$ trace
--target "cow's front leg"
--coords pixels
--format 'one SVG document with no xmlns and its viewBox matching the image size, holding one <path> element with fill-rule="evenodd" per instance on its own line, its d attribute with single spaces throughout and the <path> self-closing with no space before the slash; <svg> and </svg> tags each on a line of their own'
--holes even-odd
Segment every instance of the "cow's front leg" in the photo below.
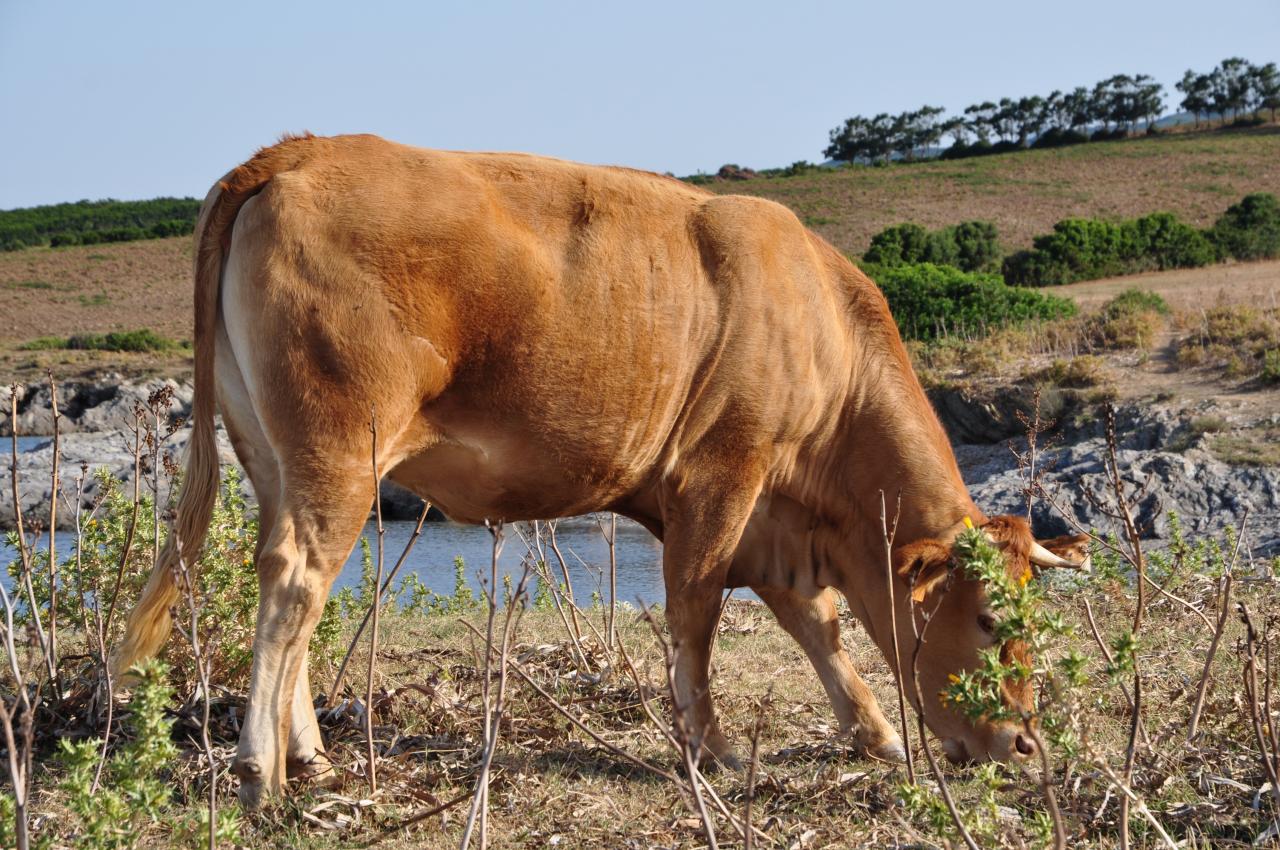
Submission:
<svg viewBox="0 0 1280 850">
<path fill-rule="evenodd" d="M 737 770 L 741 765 L 716 723 L 709 690 L 710 658 L 729 564 L 760 488 L 760 477 L 743 474 L 752 464 L 732 461 L 717 463 L 703 459 L 700 464 L 677 472 L 674 483 L 663 491 L 664 548 L 663 563 L 667 605 L 667 619 L 675 652 L 675 705 L 690 737 L 719 762 Z"/>
<path fill-rule="evenodd" d="M 820 590 L 814 595 L 804 595 L 790 589 L 763 586 L 752 588 L 768 605 L 781 625 L 802 647 L 812 664 L 828 695 L 842 733 L 849 734 L 860 749 L 876 759 L 897 762 L 905 761 L 905 752 L 899 736 L 885 717 L 874 695 L 857 673 L 841 642 L 838 612 L 829 590 Z"/>
</svg>

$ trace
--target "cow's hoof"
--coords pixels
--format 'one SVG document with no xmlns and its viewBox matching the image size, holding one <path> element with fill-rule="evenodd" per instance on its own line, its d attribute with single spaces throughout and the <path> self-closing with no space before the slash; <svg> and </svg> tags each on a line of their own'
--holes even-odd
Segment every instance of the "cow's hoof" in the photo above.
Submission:
<svg viewBox="0 0 1280 850">
<path fill-rule="evenodd" d="M 735 753 L 731 749 L 715 756 L 714 754 L 707 767 L 718 767 L 723 769 L 740 773 L 744 771 L 745 766 Z"/>
<path fill-rule="evenodd" d="M 270 796 L 270 789 L 264 777 L 264 772 L 260 763 L 253 759 L 235 760 L 232 766 L 232 771 L 240 780 L 238 796 L 242 808 L 247 811 L 256 811 L 262 808 Z"/>
<path fill-rule="evenodd" d="M 703 764 L 705 769 L 712 770 L 721 768 L 741 772 L 743 768 L 743 764 L 734 752 L 732 747 L 726 737 L 717 730 L 713 730 L 704 741 L 702 748 L 704 755 Z"/>
<path fill-rule="evenodd" d="M 326 789 L 335 787 L 339 782 L 339 778 L 330 761 L 322 754 L 317 754 L 307 761 L 287 762 L 287 774 L 289 781 L 293 783 L 306 784 L 313 788 Z"/>
<path fill-rule="evenodd" d="M 905 750 L 901 742 L 895 739 L 868 748 L 867 755 L 874 759 L 886 762 L 899 764 L 907 761 Z"/>
<path fill-rule="evenodd" d="M 260 781 L 253 781 L 242 778 L 237 793 L 241 808 L 249 813 L 260 810 L 268 798 L 265 785 Z"/>
<path fill-rule="evenodd" d="M 324 753 L 315 753 L 311 758 L 294 760 L 290 759 L 284 764 L 285 772 L 291 782 L 306 782 L 319 787 L 329 787 L 337 776 L 334 772 L 333 764 Z"/>
</svg>

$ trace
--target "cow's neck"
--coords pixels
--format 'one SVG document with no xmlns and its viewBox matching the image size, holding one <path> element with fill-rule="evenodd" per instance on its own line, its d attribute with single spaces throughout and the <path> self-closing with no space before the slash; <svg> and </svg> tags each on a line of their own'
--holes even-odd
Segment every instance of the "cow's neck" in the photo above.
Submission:
<svg viewBox="0 0 1280 850">
<path fill-rule="evenodd" d="M 857 359 L 862 365 L 852 376 L 835 433 L 812 459 L 806 475 L 811 485 L 803 500 L 825 523 L 835 526 L 853 547 L 861 548 L 868 543 L 882 551 L 879 529 L 880 499 L 883 491 L 890 523 L 901 499 L 896 546 L 952 533 L 966 515 L 979 522 L 983 516 L 968 495 L 948 439 L 910 365 L 905 351 L 894 333 Z"/>
<path fill-rule="evenodd" d="M 808 520 L 787 524 L 797 554 L 804 553 L 813 561 L 812 573 L 822 585 L 837 587 L 887 658 L 892 658 L 893 646 L 887 602 L 885 541 L 881 531 L 881 492 L 889 526 L 898 518 L 893 550 L 923 539 L 948 539 L 959 530 L 966 515 L 978 523 L 985 518 L 968 495 L 950 445 L 895 335 L 886 343 L 887 355 L 862 359 L 868 366 L 853 376 L 836 432 L 800 471 L 803 483 L 790 498 L 799 497 Z M 909 617 L 907 579 L 895 575 L 893 597 L 897 600 L 899 619 Z"/>
</svg>

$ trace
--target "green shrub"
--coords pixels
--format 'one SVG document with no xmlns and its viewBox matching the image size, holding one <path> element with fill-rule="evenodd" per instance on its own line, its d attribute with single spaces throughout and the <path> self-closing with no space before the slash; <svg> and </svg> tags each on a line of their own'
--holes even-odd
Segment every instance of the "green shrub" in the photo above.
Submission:
<svg viewBox="0 0 1280 850">
<path fill-rule="evenodd" d="M 1171 312 L 1168 304 L 1159 294 L 1151 291 L 1139 289 L 1135 287 L 1126 290 L 1114 298 L 1105 305 L 1102 312 L 1109 318 L 1114 318 L 1144 312 L 1152 312 L 1162 315 L 1167 315 Z"/>
<path fill-rule="evenodd" d="M 1271 258 L 1280 256 L 1280 204 L 1275 195 L 1267 193 L 1255 193 L 1246 196 L 1238 203 L 1230 207 L 1217 221 L 1209 233 L 1221 254 L 1243 260 Z"/>
<path fill-rule="evenodd" d="M 887 228 L 874 236 L 868 250 L 863 256 L 863 262 L 886 266 L 925 262 L 929 249 L 929 234 L 922 226 L 910 223 L 904 223 Z"/>
<path fill-rule="evenodd" d="M 1212 241 L 1200 231 L 1180 221 L 1171 213 L 1157 212 L 1126 223 L 1125 226 L 1136 230 L 1133 240 L 1134 247 L 1142 253 L 1134 258 L 1139 266 L 1145 266 L 1144 259 L 1155 269 L 1190 268 L 1205 266 L 1217 261 L 1218 253 Z"/>
<path fill-rule="evenodd" d="M 881 288 L 903 336 L 910 339 L 930 340 L 949 335 L 981 335 L 998 328 L 1030 320 L 1052 320 L 1074 315 L 1076 308 L 1073 302 L 1029 290 L 1006 286 L 997 275 L 961 271 L 955 267 L 922 264 L 867 268 L 868 272 Z"/>
<path fill-rule="evenodd" d="M 968 271 L 993 271 L 998 268 L 1002 256 L 995 225 L 989 222 L 977 221 L 962 222 L 953 228 L 948 228 L 956 245 L 957 266 Z"/>
<path fill-rule="evenodd" d="M 1005 259 L 1002 270 L 1005 281 L 1012 285 L 1037 286 L 1060 285 L 1073 282 L 1135 273 L 1148 270 L 1204 266 L 1217 260 L 1217 250 L 1206 236 L 1169 213 L 1154 213 L 1137 219 L 1115 222 L 1093 219 L 1066 219 L 1055 224 L 1053 232 L 1036 238 L 1033 250 L 1017 252 Z"/>
<path fill-rule="evenodd" d="M 1263 367 L 1260 375 L 1262 382 L 1270 384 L 1280 383 L 1280 348 L 1275 348 L 1264 351 L 1263 360 Z"/>
<path fill-rule="evenodd" d="M 168 669 L 160 660 L 152 659 L 137 668 L 140 678 L 130 701 L 125 736 L 126 743 L 110 755 L 103 766 L 101 785 L 94 783 L 103 746 L 101 738 L 73 741 L 66 736 L 58 739 L 59 757 L 64 773 L 59 788 L 66 796 L 72 822 L 58 822 L 51 828 L 76 837 L 75 846 L 97 848 L 130 848 L 139 846 L 139 835 L 155 824 L 168 824 L 175 839 L 188 846 L 198 846 L 207 833 L 208 817 L 207 809 L 195 814 L 175 812 L 172 772 L 180 754 L 172 739 L 174 721 L 166 712 L 174 697 L 174 688 L 167 683 Z M 223 807 L 218 813 L 216 836 L 220 843 L 239 844 L 240 825 L 237 810 Z"/>
<path fill-rule="evenodd" d="M 65 339 L 53 337 L 43 337 L 19 346 L 23 350 L 46 350 L 50 349 L 93 350 L 120 352 L 150 352 L 170 350 L 179 347 L 179 344 L 149 329 L 140 329 L 135 331 L 119 332 L 77 334 Z"/>
<path fill-rule="evenodd" d="M 233 687 L 247 680 L 251 638 L 258 597 L 258 581 L 252 565 L 257 536 L 257 520 L 247 506 L 236 467 L 225 468 L 221 486 L 197 571 L 197 592 L 204 601 L 199 627 L 202 634 L 216 634 L 218 639 L 205 646 L 213 663 L 213 679 Z M 151 498 L 144 489 L 140 498 L 136 529 L 130 533 L 135 511 L 132 496 L 103 468 L 95 473 L 101 505 L 94 516 L 85 521 L 80 556 L 68 551 L 57 572 L 68 585 L 89 594 L 95 588 L 114 588 L 118 574 L 123 580 L 118 591 L 118 608 L 127 612 L 138 598 L 149 577 L 153 561 L 154 517 Z M 191 652 L 183 641 L 175 639 L 166 646 L 165 657 L 179 681 L 195 681 Z M 84 599 L 76 593 L 58 594 L 59 620 L 74 623 L 82 621 Z M 33 586 L 37 600 L 48 600 L 47 549 L 34 553 Z M 109 646 L 122 637 L 123 617 L 116 617 L 107 640 Z M 17 580 L 22 564 L 17 559 L 8 565 L 9 580 Z M 20 619 L 25 623 L 28 616 L 25 604 L 20 605 Z M 6 539 L 12 550 L 17 547 L 11 531 Z"/>
<path fill-rule="evenodd" d="M 130 703 L 130 742 L 107 760 L 101 787 L 93 787 L 102 740 L 88 739 L 73 743 L 66 737 L 59 739 L 60 757 L 66 772 L 60 787 L 68 796 L 69 807 L 78 824 L 82 846 L 98 848 L 128 848 L 136 846 L 138 831 L 150 823 L 161 821 L 171 803 L 172 787 L 166 776 L 179 754 L 171 739 L 173 720 L 164 712 L 175 695 L 167 680 L 167 669 L 162 662 L 152 659 L 140 668 L 141 676 Z"/>
<path fill-rule="evenodd" d="M 863 257 L 863 262 L 884 266 L 925 263 L 954 266 L 966 271 L 993 270 L 1001 257 L 995 226 L 989 222 L 972 221 L 930 232 L 917 224 L 905 223 L 888 228 L 875 235 L 868 250 Z"/>
<path fill-rule="evenodd" d="M 68 347 L 66 338 L 48 336 L 50 337 L 40 337 L 22 344 L 18 346 L 18 350 L 25 351 L 39 351 L 64 349 Z"/>
</svg>

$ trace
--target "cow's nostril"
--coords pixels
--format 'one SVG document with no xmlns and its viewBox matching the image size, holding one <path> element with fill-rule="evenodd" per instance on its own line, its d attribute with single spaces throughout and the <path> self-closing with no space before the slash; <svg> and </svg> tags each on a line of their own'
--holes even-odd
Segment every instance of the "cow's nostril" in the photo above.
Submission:
<svg viewBox="0 0 1280 850">
<path fill-rule="evenodd" d="M 1035 746 L 1032 741 L 1022 734 L 1017 734 L 1015 741 L 1015 747 L 1018 753 L 1024 756 L 1032 756 L 1035 752 Z"/>
</svg>

